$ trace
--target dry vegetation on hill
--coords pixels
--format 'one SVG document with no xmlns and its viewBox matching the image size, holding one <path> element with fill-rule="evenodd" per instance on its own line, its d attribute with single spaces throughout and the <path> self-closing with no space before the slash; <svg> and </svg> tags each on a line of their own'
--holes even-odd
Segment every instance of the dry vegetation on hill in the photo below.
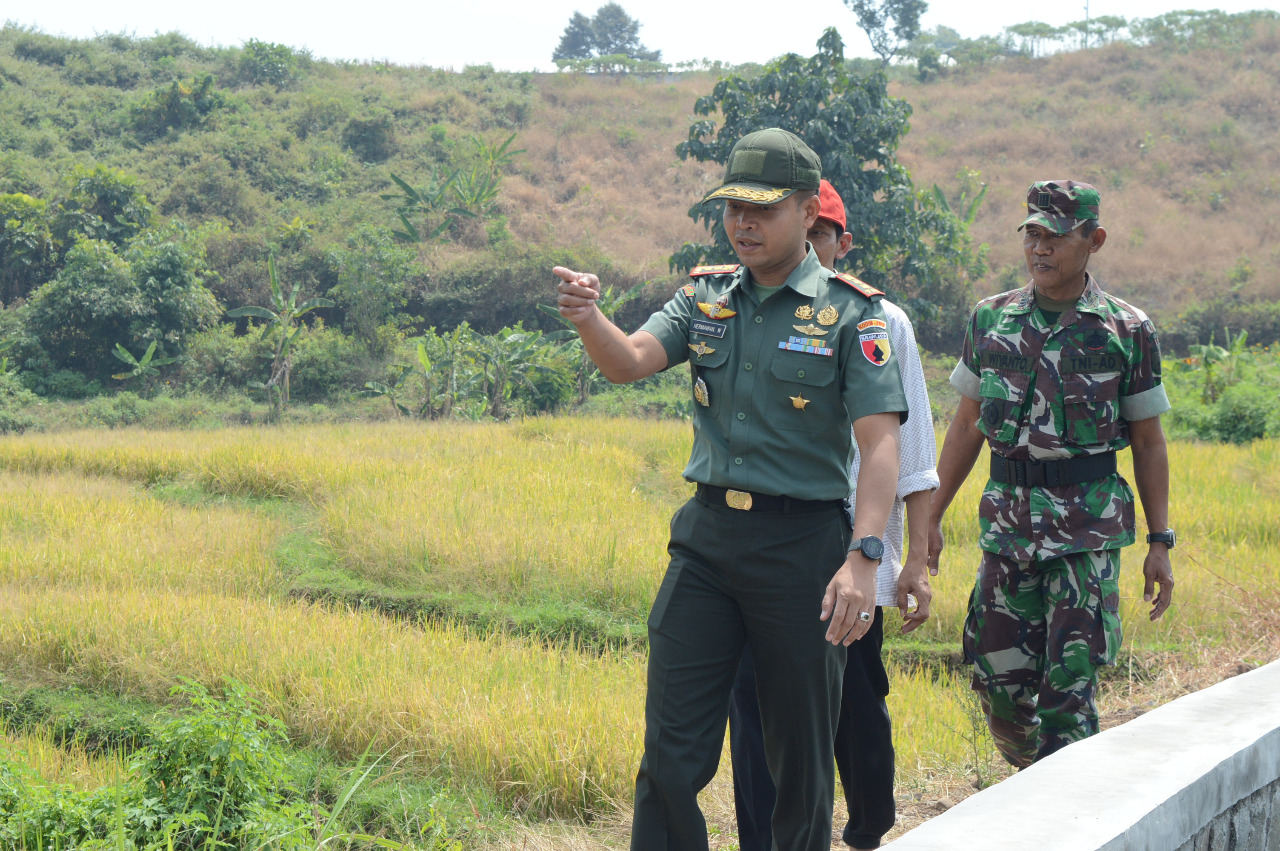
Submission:
<svg viewBox="0 0 1280 851">
<path fill-rule="evenodd" d="M 1242 47 L 1173 52 L 1121 43 L 1039 59 L 1017 59 L 928 82 L 903 81 L 891 89 L 913 105 L 912 129 L 899 150 L 919 189 L 938 185 L 953 195 L 962 169 L 974 170 L 990 187 L 972 230 L 977 240 L 990 244 L 990 275 L 978 285 L 980 294 L 1022 284 L 1024 269 L 1016 227 L 1026 187 L 1034 178 L 1071 176 L 1095 183 L 1103 193 L 1103 216 L 1113 239 L 1096 261 L 1096 270 L 1114 292 L 1132 297 L 1157 317 L 1170 317 L 1190 302 L 1225 293 L 1234 286 L 1260 298 L 1280 297 L 1280 273 L 1274 267 L 1280 206 L 1280 28 L 1265 25 Z M 715 85 L 710 73 L 659 79 L 593 79 L 552 74 L 535 78 L 538 100 L 519 142 L 528 149 L 517 176 L 507 182 L 503 204 L 515 234 L 526 239 L 590 240 L 645 278 L 666 273 L 666 256 L 682 242 L 701 235 L 686 215 L 687 209 L 718 176 L 716 167 L 678 161 L 673 149 L 687 134 L 694 100 Z"/>
<path fill-rule="evenodd" d="M 973 229 L 976 238 L 991 245 L 992 290 L 1020 280 L 1023 266 L 1015 228 L 1024 188 L 1035 178 L 1071 176 L 1095 183 L 1103 194 L 1102 214 L 1113 240 L 1096 260 L 1096 270 L 1116 293 L 1130 294 L 1152 313 L 1169 315 L 1196 300 L 1225 293 L 1233 283 L 1244 283 L 1251 294 L 1271 299 L 1280 294 L 1280 273 L 1275 270 L 1280 202 L 1280 88 L 1280 28 L 1264 27 L 1241 49 L 1167 53 L 1121 44 L 1037 60 L 1014 60 L 992 70 L 925 84 L 900 84 L 894 92 L 914 104 L 913 127 L 900 152 L 919 186 L 953 186 L 960 168 L 976 169 L 990 189 Z"/>
</svg>

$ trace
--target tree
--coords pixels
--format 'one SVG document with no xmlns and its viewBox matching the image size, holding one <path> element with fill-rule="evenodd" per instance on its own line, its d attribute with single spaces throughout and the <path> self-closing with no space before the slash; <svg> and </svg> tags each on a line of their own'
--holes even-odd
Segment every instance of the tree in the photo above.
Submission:
<svg viewBox="0 0 1280 851">
<path fill-rule="evenodd" d="M 346 329 L 371 354 L 382 356 L 387 353 L 387 342 L 378 331 L 393 319 L 406 302 L 405 282 L 414 264 L 414 251 L 395 243 L 386 229 L 363 226 L 348 237 L 346 247 L 330 250 L 328 259 L 337 272 L 338 285 L 328 292 L 343 310 Z"/>
<path fill-rule="evenodd" d="M 657 62 L 661 60 L 661 52 L 649 50 L 639 42 L 639 21 L 630 17 L 619 3 L 611 2 L 600 7 L 593 18 L 589 19 L 578 11 L 573 14 L 552 57 L 559 64 L 579 60 L 613 58 L 617 57 L 634 60 Z"/>
<path fill-rule="evenodd" d="M 70 176 L 71 188 L 52 224 L 53 235 L 58 246 L 71 246 L 81 237 L 91 240 L 106 240 L 117 250 L 148 226 L 156 210 L 143 192 L 137 178 L 117 168 L 98 164 L 91 167 L 77 166 Z"/>
<path fill-rule="evenodd" d="M 854 12 L 858 19 L 860 27 L 866 32 L 874 51 L 886 65 L 907 45 L 915 39 L 920 31 L 920 17 L 928 8 L 927 0 L 845 0 L 845 4 Z"/>
<path fill-rule="evenodd" d="M 553 53 L 553 60 L 572 59 L 589 59 L 594 55 L 595 35 L 591 20 L 580 12 L 575 11 L 565 29 L 559 45 Z"/>
<path fill-rule="evenodd" d="M 56 277 L 36 290 L 29 301 L 29 326 L 58 366 L 76 370 L 89 375 L 102 375 L 107 371 L 109 355 L 116 340 L 131 340 L 132 324 L 147 313 L 147 307 L 133 280 L 129 265 L 108 242 L 101 240 L 82 240 L 68 252 L 66 264 Z"/>
<path fill-rule="evenodd" d="M 1005 32 L 1011 36 L 1021 40 L 1020 51 L 1034 58 L 1043 54 L 1046 43 L 1060 40 L 1064 34 L 1064 30 L 1042 22 L 1032 21 L 1006 27 Z"/>
<path fill-rule="evenodd" d="M 25 194 L 0 194 L 0 305 L 11 305 L 48 280 L 54 273 L 55 253 L 52 233 L 48 223 L 46 202 Z"/>
<path fill-rule="evenodd" d="M 796 132 L 821 157 L 824 174 L 841 193 L 848 212 L 848 227 L 854 242 L 845 263 L 855 274 L 874 286 L 893 291 L 924 321 L 947 322 L 967 314 L 970 282 L 986 270 L 982 250 L 973 250 L 964 224 L 951 212 L 938 208 L 930 193 L 916 192 L 906 169 L 895 160 L 898 142 L 908 128 L 910 104 L 888 95 L 886 74 L 882 68 L 864 76 L 852 75 L 844 59 L 843 44 L 835 29 L 828 29 L 818 42 L 819 54 L 807 59 L 791 54 L 770 62 L 759 75 L 748 79 L 736 75 L 719 80 L 711 95 L 699 98 L 693 110 L 700 115 L 721 114 L 721 126 L 706 118 L 691 125 L 687 140 L 676 147 L 680 158 L 724 163 L 734 143 L 749 132 L 773 126 Z M 671 267 L 686 270 L 701 263 L 736 262 L 736 257 L 725 235 L 717 205 L 694 205 L 689 217 L 706 224 L 712 235 L 711 244 L 687 243 L 670 258 Z"/>
</svg>

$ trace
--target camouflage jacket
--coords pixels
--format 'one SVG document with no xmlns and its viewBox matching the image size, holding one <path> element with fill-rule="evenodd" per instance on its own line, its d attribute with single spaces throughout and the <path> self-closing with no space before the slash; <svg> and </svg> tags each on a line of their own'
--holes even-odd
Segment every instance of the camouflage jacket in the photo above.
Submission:
<svg viewBox="0 0 1280 851">
<path fill-rule="evenodd" d="M 1158 415 L 1170 408 L 1161 380 L 1159 343 L 1153 325 L 1143 312 L 1102 291 L 1091 275 L 1076 307 L 1063 312 L 1054 326 L 1047 326 L 1036 306 L 1033 284 L 980 301 L 971 316 L 961 360 L 950 378 L 956 389 L 981 404 L 978 426 L 993 452 L 1017 460 L 1048 460 L 1111 452 L 1128 446 L 1128 422 Z M 980 506 L 980 546 L 985 550 L 1022 561 L 1125 546 L 1134 543 L 1134 496 L 1129 484 L 1118 473 L 1092 482 L 1055 487 L 1021 486 L 988 481 Z"/>
</svg>

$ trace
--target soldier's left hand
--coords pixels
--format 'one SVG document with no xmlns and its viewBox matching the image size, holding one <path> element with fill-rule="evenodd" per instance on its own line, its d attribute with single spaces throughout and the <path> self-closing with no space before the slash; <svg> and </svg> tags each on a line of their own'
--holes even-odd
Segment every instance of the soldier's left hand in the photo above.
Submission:
<svg viewBox="0 0 1280 851">
<path fill-rule="evenodd" d="M 874 614 L 876 569 L 878 563 L 865 558 L 859 550 L 851 551 L 828 585 L 822 603 L 820 620 L 831 620 L 825 639 L 833 644 L 848 646 L 865 635 L 871 627 L 873 619 L 860 619 L 860 613 Z"/>
<path fill-rule="evenodd" d="M 899 577 L 897 585 L 897 604 L 903 618 L 901 633 L 906 634 L 920 626 L 930 617 L 930 605 L 933 592 L 928 577 L 924 561 L 909 557 Z M 915 597 L 916 605 L 914 610 L 910 609 L 908 595 Z"/>
<path fill-rule="evenodd" d="M 1153 603 L 1149 620 L 1158 620 L 1170 606 L 1173 592 L 1174 581 L 1168 548 L 1162 544 L 1152 544 L 1144 561 L 1143 572 L 1145 581 L 1144 588 L 1144 601 Z M 1155 588 L 1158 584 L 1160 590 L 1155 594 Z"/>
</svg>

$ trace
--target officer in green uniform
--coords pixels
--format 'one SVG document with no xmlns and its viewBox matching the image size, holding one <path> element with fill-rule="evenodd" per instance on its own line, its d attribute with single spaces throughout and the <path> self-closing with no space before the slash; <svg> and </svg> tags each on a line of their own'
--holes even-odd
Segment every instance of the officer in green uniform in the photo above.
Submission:
<svg viewBox="0 0 1280 851">
<path fill-rule="evenodd" d="M 975 462 L 984 440 L 991 448 L 990 475 L 979 506 L 981 562 L 964 629 L 964 650 L 997 747 L 1012 765 L 1023 767 L 1099 730 L 1095 693 L 1098 667 L 1114 661 L 1121 642 L 1119 602 L 1119 548 L 1134 543 L 1134 493 L 1117 471 L 1116 453 L 1132 447 L 1134 475 L 1150 531 L 1143 570 L 1151 620 L 1159 619 L 1171 603 L 1173 580 L 1169 554 L 1176 537 L 1168 525 L 1168 457 L 1159 415 L 1170 408 L 1161 380 L 1160 350 L 1154 326 L 1142 311 L 1103 291 L 1087 270 L 1088 260 L 1105 244 L 1107 233 L 1099 224 L 1099 193 L 1093 186 L 1065 179 L 1033 183 L 1028 193 L 1023 245 L 1031 280 L 1026 287 L 982 300 L 971 316 L 962 356 L 950 380 L 962 395 L 938 463 L 940 484 L 933 497 L 929 565 L 935 569 L 942 546 L 941 517 Z"/>
<path fill-rule="evenodd" d="M 648 619 L 650 649 L 646 703 L 645 752 L 637 774 L 632 851 L 703 851 L 709 844 L 696 796 L 716 773 L 725 730 L 730 689 L 744 644 L 750 643 L 757 669 L 767 760 L 779 791 L 772 827 L 778 851 L 829 851 L 834 797 L 833 743 L 845 648 L 868 631 L 875 603 L 875 574 L 898 473 L 898 428 L 907 406 L 878 298 L 823 268 L 804 238 L 819 214 L 820 159 L 797 136 L 777 128 L 746 135 L 731 151 L 722 185 L 703 201 L 724 200 L 724 227 L 743 265 L 699 268 L 663 309 L 628 337 L 595 308 L 601 287 L 596 276 L 557 267 L 559 312 L 574 323 L 589 354 L 607 379 L 628 383 L 688 360 L 694 412 L 694 442 L 685 478 L 697 484 L 696 495 L 672 518 L 668 568 Z M 862 460 L 856 528 L 850 531 L 843 503 L 850 493 L 851 423 Z"/>
</svg>

